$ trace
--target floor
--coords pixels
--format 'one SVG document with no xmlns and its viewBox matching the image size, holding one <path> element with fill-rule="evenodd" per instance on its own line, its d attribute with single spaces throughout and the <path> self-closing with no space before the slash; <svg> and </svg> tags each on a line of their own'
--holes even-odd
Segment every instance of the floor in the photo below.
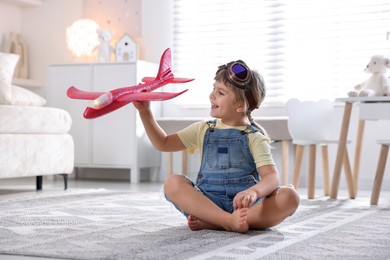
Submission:
<svg viewBox="0 0 390 260">
<path fill-rule="evenodd" d="M 0 200 L 5 199 L 21 197 L 25 197 L 38 192 L 44 193 L 45 192 L 62 192 L 64 187 L 63 179 L 61 177 L 57 177 L 53 180 L 43 180 L 43 190 L 39 191 L 35 191 L 35 177 L 33 178 L 3 179 L 0 180 Z M 113 190 L 147 191 L 161 191 L 163 183 L 150 183 L 146 182 L 138 184 L 131 184 L 127 181 L 118 181 L 96 180 L 78 180 L 70 179 L 68 185 L 68 190 L 102 189 Z M 15 256 L 9 255 L 0 255 L 0 260 L 42 260 L 48 258 Z"/>
<path fill-rule="evenodd" d="M 54 179 L 50 180 L 43 179 L 43 191 L 35 191 L 35 177 L 8 179 L 0 179 L 0 200 L 6 197 L 25 196 L 31 193 L 50 191 L 59 192 L 63 191 L 64 185 L 62 177 L 56 176 Z M 69 190 L 96 189 L 121 190 L 136 191 L 162 191 L 163 186 L 163 182 L 142 182 L 138 184 L 132 184 L 125 180 L 86 179 L 69 179 L 68 188 Z M 371 190 L 359 190 L 358 196 L 366 197 L 370 197 L 371 193 Z M 390 198 L 390 190 L 383 187 L 381 194 L 381 198 Z M 348 198 L 348 190 L 341 189 L 338 193 L 338 198 Z M 298 191 L 303 198 L 307 198 L 307 188 L 303 187 L 298 189 Z M 316 189 L 315 194 L 317 196 L 323 196 L 323 189 Z"/>
<path fill-rule="evenodd" d="M 45 192 L 63 192 L 64 185 L 62 177 L 57 177 L 51 180 L 43 179 L 43 190 L 39 191 L 35 191 L 35 178 L 2 179 L 0 181 L 0 200 L 5 199 L 29 196 L 38 192 L 44 193 Z M 127 181 L 123 181 L 96 180 L 70 179 L 68 185 L 68 190 L 102 189 L 113 190 L 145 191 L 162 191 L 163 183 L 142 182 L 138 184 L 131 184 Z M 47 258 L 0 255 L 0 259 L 5 260 L 42 260 Z M 380 203 L 390 203 L 390 191 L 382 191 L 381 194 Z M 368 190 L 360 190 L 358 196 L 361 197 L 370 197 L 372 191 Z M 347 198 L 348 194 L 346 190 L 340 190 L 338 194 L 338 198 Z M 307 188 L 300 188 L 299 192 L 303 199 L 307 197 Z M 322 190 L 318 189 L 316 192 L 316 196 L 322 196 Z"/>
<path fill-rule="evenodd" d="M 40 192 L 35 190 L 35 177 L 29 178 L 5 179 L 0 179 L 0 200 L 2 198 L 20 196 L 25 196 L 32 193 L 41 192 L 43 193 L 48 191 L 55 192 L 62 192 L 64 188 L 63 178 L 56 176 L 54 180 L 43 180 L 43 188 Z M 113 190 L 145 191 L 161 191 L 162 189 L 163 183 L 149 182 L 142 182 L 138 184 L 131 184 L 127 181 L 119 180 L 114 181 L 108 180 L 97 180 L 69 179 L 68 186 L 68 190 L 102 189 Z"/>
</svg>

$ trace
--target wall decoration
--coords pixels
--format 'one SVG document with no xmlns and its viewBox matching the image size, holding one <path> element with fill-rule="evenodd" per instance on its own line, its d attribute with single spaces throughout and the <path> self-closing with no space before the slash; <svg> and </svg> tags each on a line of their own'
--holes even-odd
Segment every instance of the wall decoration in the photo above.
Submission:
<svg viewBox="0 0 390 260">
<path fill-rule="evenodd" d="M 115 33 L 113 40 L 115 43 L 122 34 L 127 33 L 133 37 L 137 37 L 142 36 L 141 15 L 142 0 L 84 0 L 83 13 L 84 17 L 95 20 L 99 25 L 101 29 L 110 29 L 114 31 Z"/>
<path fill-rule="evenodd" d="M 21 78 L 25 79 L 28 78 L 29 74 L 28 53 L 26 41 L 22 35 L 14 32 L 10 32 L 6 38 L 5 42 L 4 51 L 8 53 L 11 53 L 18 54 L 20 58 L 19 59 L 14 71 L 14 74 L 13 74 L 15 78 Z"/>
<path fill-rule="evenodd" d="M 136 44 L 133 40 L 128 34 L 125 34 L 117 41 L 115 50 L 116 56 L 116 61 L 119 62 L 132 62 L 136 61 L 137 57 L 137 48 Z"/>
</svg>

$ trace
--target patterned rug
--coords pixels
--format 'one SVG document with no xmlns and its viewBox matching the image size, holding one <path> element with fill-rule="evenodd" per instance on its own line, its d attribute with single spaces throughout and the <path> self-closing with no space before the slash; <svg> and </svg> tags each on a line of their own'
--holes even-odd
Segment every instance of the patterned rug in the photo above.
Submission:
<svg viewBox="0 0 390 260">
<path fill-rule="evenodd" d="M 192 232 L 187 228 L 185 218 L 165 200 L 163 194 L 157 192 L 139 193 L 121 191 L 91 190 L 83 192 L 72 192 L 66 191 L 54 194 L 38 193 L 28 198 L 8 199 L 0 199 L 0 254 L 70 259 L 390 259 L 390 205 L 371 207 L 367 199 L 348 200 L 344 199 L 332 200 L 325 198 L 310 200 L 303 199 L 297 212 L 281 224 L 271 229 L 262 231 L 251 231 L 246 234 L 239 234 L 221 231 L 202 231 Z"/>
</svg>

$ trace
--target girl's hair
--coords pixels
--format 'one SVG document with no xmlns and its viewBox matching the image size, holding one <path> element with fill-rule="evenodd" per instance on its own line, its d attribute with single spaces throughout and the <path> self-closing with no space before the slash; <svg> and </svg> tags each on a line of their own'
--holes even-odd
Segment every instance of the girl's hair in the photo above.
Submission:
<svg viewBox="0 0 390 260">
<path fill-rule="evenodd" d="M 260 106 L 264 99 L 266 94 L 266 91 L 264 81 L 261 75 L 256 71 L 250 69 L 251 76 L 252 78 L 248 84 L 245 90 L 234 85 L 228 79 L 228 74 L 226 73 L 226 69 L 218 69 L 216 74 L 214 80 L 222 83 L 232 89 L 235 95 L 238 102 L 245 102 L 248 108 L 245 113 L 250 121 L 251 125 L 255 126 L 260 130 L 262 134 L 268 137 L 266 130 L 259 124 L 255 122 L 251 114 L 252 110 L 249 107 L 248 101 L 245 96 L 245 91 L 249 91 L 254 100 L 256 104 L 256 109 Z"/>
</svg>

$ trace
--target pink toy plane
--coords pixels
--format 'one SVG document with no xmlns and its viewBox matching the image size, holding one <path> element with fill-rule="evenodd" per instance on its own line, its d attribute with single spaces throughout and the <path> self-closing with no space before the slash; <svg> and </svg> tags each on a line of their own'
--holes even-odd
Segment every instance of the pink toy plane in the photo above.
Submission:
<svg viewBox="0 0 390 260">
<path fill-rule="evenodd" d="M 102 116 L 130 103 L 136 101 L 159 101 L 171 99 L 180 95 L 187 91 L 188 89 L 178 93 L 162 92 L 151 92 L 154 90 L 170 83 L 184 83 L 192 81 L 194 79 L 184 78 L 175 78 L 171 70 L 171 52 L 169 48 L 164 51 L 164 52 L 161 58 L 158 73 L 156 77 L 144 77 L 141 83 L 137 85 L 115 89 L 108 92 L 89 92 L 80 90 L 72 86 L 68 89 L 67 94 L 69 98 L 75 99 L 92 100 L 91 104 L 86 109 L 83 116 L 87 119 L 93 119 Z"/>
</svg>

